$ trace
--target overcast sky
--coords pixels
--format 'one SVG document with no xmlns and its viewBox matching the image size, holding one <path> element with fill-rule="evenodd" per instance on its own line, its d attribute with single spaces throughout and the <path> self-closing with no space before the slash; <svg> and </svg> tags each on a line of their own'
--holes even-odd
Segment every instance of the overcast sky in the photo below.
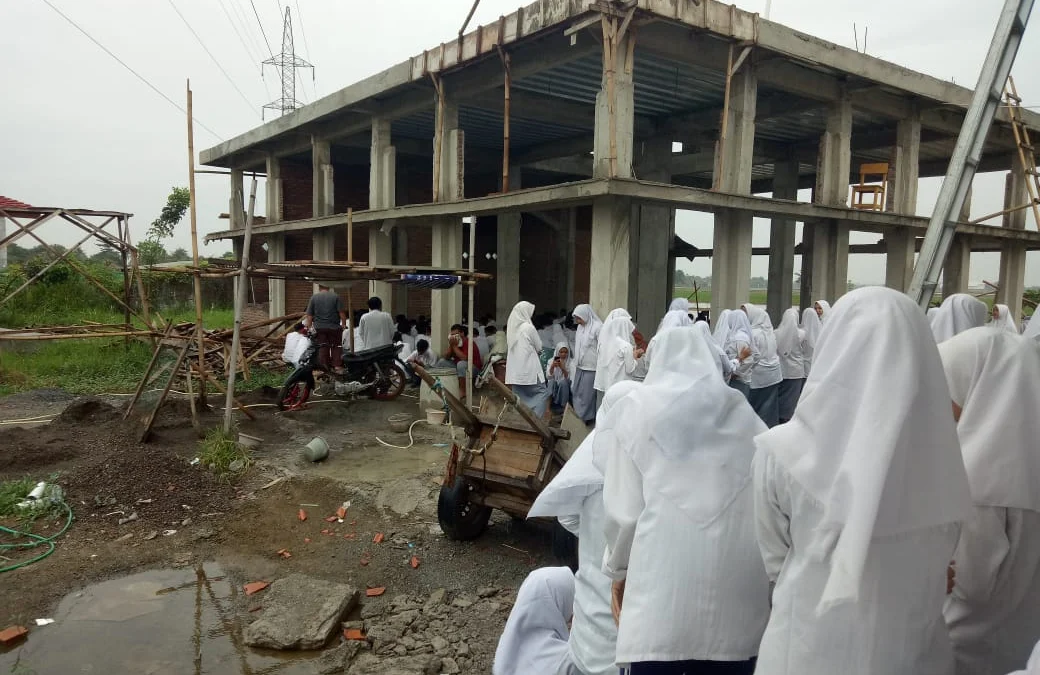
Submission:
<svg viewBox="0 0 1040 675">
<path fill-rule="evenodd" d="M 0 25 L 5 26 L 3 42 L 5 97 L 0 109 L 0 193 L 32 204 L 119 210 L 134 212 L 133 229 L 138 239 L 162 206 L 172 186 L 187 185 L 185 115 L 125 70 L 42 0 L 0 2 Z M 196 125 L 196 152 L 260 125 L 260 105 L 279 97 L 277 74 L 268 68 L 262 80 L 259 62 L 268 53 L 250 0 L 49 0 L 178 105 L 184 105 L 185 78 L 191 77 L 196 120 L 214 133 Z M 307 103 L 454 37 L 472 2 L 464 0 L 252 0 L 269 42 L 278 51 L 282 32 L 281 12 L 288 3 L 294 16 L 297 54 L 317 65 L 315 83 L 303 70 L 296 97 Z M 995 0 L 876 0 L 866 3 L 843 0 L 772 0 L 771 19 L 843 45 L 853 46 L 853 24 L 868 29 L 868 53 L 973 88 L 1002 2 Z M 202 233 L 225 228 L 216 216 L 227 210 L 228 184 L 224 176 L 198 176 L 198 224 Z M 1029 28 L 1014 73 L 1026 105 L 1040 104 L 1040 76 L 1028 67 L 1040 57 L 1038 28 Z M 977 215 L 1001 209 L 1003 176 L 983 175 L 976 178 L 973 211 Z M 679 234 L 699 247 L 711 246 L 711 217 L 684 212 L 678 216 Z M 884 281 L 884 256 L 852 256 L 849 277 L 858 284 Z M 487 23 L 515 10 L 523 0 L 482 0 L 471 25 Z M 979 254 L 972 257 L 971 280 L 997 279 L 997 254 Z M 921 181 L 918 214 L 931 212 L 940 180 Z M 180 11 L 240 89 L 237 93 L 175 12 Z M 1027 267 L 1026 284 L 1040 284 L 1040 257 L 1033 253 Z M 167 248 L 191 247 L 187 220 Z M 768 245 L 768 223 L 756 221 L 755 246 Z M 749 11 L 764 12 L 766 0 L 743 0 L 735 4 Z M 203 248 L 202 255 L 218 255 L 231 247 L 225 241 Z M 702 275 L 711 272 L 708 260 L 680 267 Z M 765 276 L 766 260 L 755 258 L 752 274 Z M 874 242 L 879 235 L 853 234 L 853 243 Z M 56 228 L 46 235 L 69 244 L 70 238 Z"/>
</svg>

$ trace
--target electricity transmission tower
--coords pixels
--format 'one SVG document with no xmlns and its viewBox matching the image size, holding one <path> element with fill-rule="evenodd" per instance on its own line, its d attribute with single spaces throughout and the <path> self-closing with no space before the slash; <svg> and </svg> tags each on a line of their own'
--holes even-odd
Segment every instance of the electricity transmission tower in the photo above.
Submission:
<svg viewBox="0 0 1040 675">
<path fill-rule="evenodd" d="M 314 76 L 314 66 L 307 61 L 295 55 L 290 9 L 286 7 L 285 12 L 282 48 L 281 52 L 262 62 L 263 65 L 271 65 L 279 70 L 282 88 L 281 97 L 263 106 L 263 110 L 270 109 L 278 111 L 283 115 L 293 111 L 302 104 L 295 98 L 296 78 L 295 72 L 297 68 L 310 68 Z"/>
</svg>

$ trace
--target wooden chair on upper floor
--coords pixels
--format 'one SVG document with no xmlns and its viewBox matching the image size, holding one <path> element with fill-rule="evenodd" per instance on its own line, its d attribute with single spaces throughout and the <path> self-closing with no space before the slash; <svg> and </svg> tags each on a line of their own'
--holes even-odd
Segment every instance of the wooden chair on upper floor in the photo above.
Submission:
<svg viewBox="0 0 1040 675">
<path fill-rule="evenodd" d="M 863 163 L 860 168 L 860 182 L 851 186 L 852 192 L 852 208 L 864 210 L 884 211 L 886 202 L 889 171 L 889 163 Z M 872 196 L 870 201 L 864 200 L 867 195 Z"/>
</svg>

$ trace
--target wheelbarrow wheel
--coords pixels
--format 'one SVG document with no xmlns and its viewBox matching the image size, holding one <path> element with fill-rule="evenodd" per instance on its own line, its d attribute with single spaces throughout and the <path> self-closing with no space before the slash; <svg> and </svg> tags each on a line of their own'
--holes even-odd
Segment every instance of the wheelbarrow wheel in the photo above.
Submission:
<svg viewBox="0 0 1040 675">
<path fill-rule="evenodd" d="M 453 487 L 441 486 L 438 502 L 438 518 L 441 529 L 450 539 L 458 541 L 467 541 L 475 539 L 481 535 L 487 527 L 492 509 L 488 507 L 477 504 L 472 501 L 473 485 L 461 478 L 457 478 Z"/>
</svg>

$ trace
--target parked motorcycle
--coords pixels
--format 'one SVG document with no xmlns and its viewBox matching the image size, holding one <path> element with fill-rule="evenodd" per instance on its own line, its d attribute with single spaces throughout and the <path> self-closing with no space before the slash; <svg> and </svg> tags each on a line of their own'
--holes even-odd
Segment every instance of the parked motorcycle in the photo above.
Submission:
<svg viewBox="0 0 1040 675">
<path fill-rule="evenodd" d="M 303 406 L 316 386 L 315 372 L 322 378 L 330 379 L 336 396 L 354 396 L 365 393 L 375 400 L 388 401 L 397 398 L 405 389 L 407 377 L 403 369 L 398 365 L 397 356 L 400 344 L 392 344 L 351 354 L 344 350 L 342 357 L 343 369 L 339 372 L 331 371 L 319 362 L 318 352 L 321 345 L 312 342 L 300 358 L 297 368 L 289 376 L 279 392 L 277 404 L 280 410 L 294 410 Z"/>
</svg>

